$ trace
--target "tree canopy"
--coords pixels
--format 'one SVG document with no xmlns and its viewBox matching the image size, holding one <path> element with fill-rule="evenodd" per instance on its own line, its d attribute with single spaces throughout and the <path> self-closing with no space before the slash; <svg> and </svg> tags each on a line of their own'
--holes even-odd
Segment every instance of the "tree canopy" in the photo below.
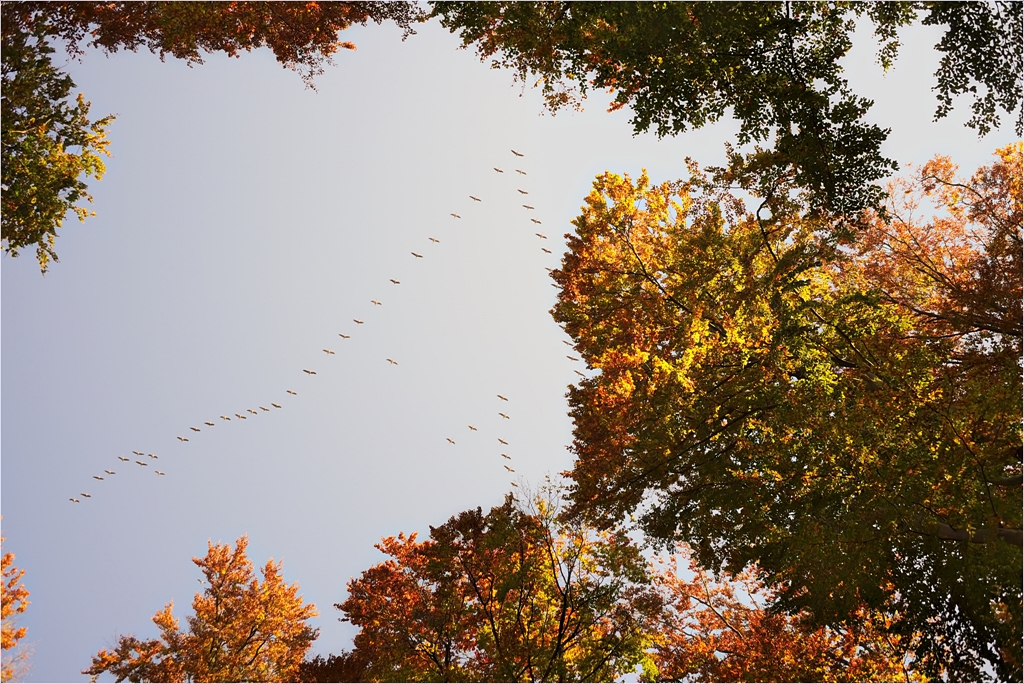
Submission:
<svg viewBox="0 0 1024 684">
<path fill-rule="evenodd" d="M 539 496 L 530 511 L 507 496 L 505 503 L 484 514 L 480 508 L 455 515 L 444 525 L 430 529 L 430 538 L 419 543 L 414 535 L 385 538 L 377 547 L 391 557 L 348 583 L 349 597 L 337 606 L 359 630 L 352 655 L 366 663 L 365 677 L 378 681 L 609 681 L 651 660 L 646 651 L 660 600 L 647 585 L 646 563 L 633 543 L 620 531 L 599 532 L 557 521 L 553 499 Z"/>
<path fill-rule="evenodd" d="M 160 638 L 141 640 L 131 635 L 120 637 L 116 648 L 102 650 L 94 656 L 90 667 L 82 673 L 92 675 L 92 682 L 106 671 L 118 680 L 162 682 L 185 681 L 250 681 L 255 682 L 292 681 L 318 632 L 306 622 L 319 614 L 313 604 L 304 604 L 297 584 L 287 585 L 281 576 L 281 564 L 269 560 L 262 569 L 263 581 L 258 580 L 245 553 L 248 541 L 244 535 L 237 540 L 233 550 L 230 545 L 209 543 L 207 556 L 192 560 L 203 571 L 205 590 L 193 599 L 194 615 L 187 618 L 189 631 L 182 631 L 173 613 L 173 601 L 152 618 L 161 631 Z"/>
<path fill-rule="evenodd" d="M 949 113 L 954 97 L 971 94 L 973 114 L 968 123 L 982 134 L 999 123 L 999 109 L 1017 116 L 1018 136 L 1022 126 L 1021 3 L 1004 2 L 757 2 L 586 3 L 568 2 L 508 2 L 486 3 L 433 2 L 434 12 L 451 31 L 460 33 L 464 47 L 474 46 L 482 59 L 515 70 L 521 80 L 537 79 L 551 110 L 577 103 L 592 90 L 607 89 L 615 94 L 611 109 L 630 107 L 635 132 L 654 130 L 660 137 L 699 128 L 730 113 L 740 122 L 739 145 L 774 138 L 773 154 L 763 160 L 808 193 L 810 209 L 845 217 L 881 204 L 883 193 L 875 183 L 897 169 L 880 151 L 889 131 L 865 120 L 872 102 L 854 93 L 843 76 L 841 60 L 851 48 L 856 18 L 865 16 L 873 23 L 880 46 L 877 59 L 886 70 L 894 63 L 899 47 L 898 29 L 915 21 L 947 28 L 936 49 L 943 55 L 935 87 L 939 98 L 936 119 Z"/>
<path fill-rule="evenodd" d="M 937 158 L 891 189 L 890 222 L 872 220 L 854 243 L 834 244 L 825 226 L 783 186 L 751 213 L 725 187 L 739 185 L 756 194 L 762 179 L 719 168 L 710 178 L 692 163 L 690 180 L 656 185 L 607 173 L 596 180 L 555 280 L 562 288 L 553 313 L 595 374 L 569 391 L 574 428 L 573 513 L 608 526 L 635 512 L 650 539 L 691 543 L 703 567 L 739 570 L 755 562 L 782 591 L 774 606 L 792 613 L 807 611 L 822 623 L 843 619 L 861 604 L 897 617 L 891 629 L 905 635 L 922 634 L 916 648 L 923 672 L 973 679 L 991 665 L 1001 678 L 1019 678 L 1021 670 L 1021 143 L 999 150 L 996 163 L 960 180 L 950 159 Z M 929 200 L 941 212 L 930 219 L 920 214 Z"/>
<path fill-rule="evenodd" d="M 0 599 L 0 618 L 2 622 L 0 629 L 0 650 L 2 650 L 2 663 L 0 663 L 0 680 L 9 681 L 19 674 L 22 666 L 22 654 L 17 654 L 18 642 L 26 636 L 27 628 L 14 626 L 18 615 L 25 612 L 29 603 L 28 599 L 29 593 L 22 582 L 25 571 L 14 565 L 15 556 L 12 552 L 3 553 L 2 546 L 4 538 L 0 535 Z"/>
</svg>

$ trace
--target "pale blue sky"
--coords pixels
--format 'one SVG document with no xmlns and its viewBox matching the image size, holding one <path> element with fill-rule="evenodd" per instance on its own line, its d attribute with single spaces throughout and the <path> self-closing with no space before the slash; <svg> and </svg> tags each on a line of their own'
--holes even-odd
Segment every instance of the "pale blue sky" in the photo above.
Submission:
<svg viewBox="0 0 1024 684">
<path fill-rule="evenodd" d="M 116 111 L 107 176 L 91 185 L 98 216 L 82 224 L 69 219 L 56 244 L 61 260 L 42 278 L 31 253 L 2 260 L 2 509 L 6 549 L 15 552 L 33 602 L 21 620 L 34 648 L 32 681 L 78 681 L 91 656 L 121 635 L 156 636 L 149 618 L 172 598 L 179 618 L 187 616 L 199 573 L 189 558 L 205 554 L 207 540 L 230 542 L 248 532 L 253 563 L 283 557 L 285 577 L 320 608 L 318 653 L 348 648 L 354 629 L 336 620 L 347 580 L 383 558 L 372 546 L 384 535 L 421 531 L 466 508 L 496 506 L 510 487 L 500 452 L 510 453 L 516 473 L 530 483 L 571 467 L 565 387 L 577 379 L 562 332 L 547 313 L 556 296 L 544 268 L 557 267 L 567 233 L 596 173 L 648 171 L 655 182 L 683 176 L 685 156 L 716 164 L 736 126 L 729 122 L 672 139 L 631 135 L 627 112 L 604 113 L 606 98 L 587 101 L 585 112 L 543 116 L 538 93 L 513 84 L 510 73 L 488 69 L 434 22 L 404 43 L 394 26 L 358 28 L 345 33 L 360 49 L 341 54 L 310 92 L 266 50 L 233 59 L 217 56 L 194 68 L 146 54 L 89 55 L 69 68 L 97 116 Z M 924 163 L 935 151 L 951 155 L 967 170 L 987 162 L 993 149 L 1014 139 L 1009 126 L 981 141 L 963 125 L 963 109 L 942 123 L 931 124 L 934 29 L 905 31 L 907 43 L 894 71 L 883 79 L 867 44 L 848 60 L 854 89 L 877 100 L 871 117 L 894 129 L 885 151 L 903 162 Z M 144 468 L 116 460 L 134 450 L 160 456 Z M 260 414 L 242 422 L 232 415 L 251 408 Z M 76 506 L 67 500 L 81 491 L 94 495 Z M 91 478 L 106 468 L 118 472 L 101 483 Z"/>
</svg>

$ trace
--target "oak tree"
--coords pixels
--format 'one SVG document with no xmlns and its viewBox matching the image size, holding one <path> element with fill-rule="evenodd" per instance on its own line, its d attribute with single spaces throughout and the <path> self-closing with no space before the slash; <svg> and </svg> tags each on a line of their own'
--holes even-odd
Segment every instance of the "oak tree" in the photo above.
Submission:
<svg viewBox="0 0 1024 684">
<path fill-rule="evenodd" d="M 26 636 L 27 628 L 15 626 L 16 616 L 24 612 L 29 604 L 28 598 L 29 592 L 21 581 L 25 571 L 14 565 L 15 556 L 12 552 L 3 553 L 2 546 L 4 538 L 0 536 L 0 585 L 0 593 L 2 597 L 0 612 L 2 622 L 0 638 L 3 657 L 0 667 L 0 679 L 10 681 L 21 672 L 24 662 L 25 653 L 18 653 L 18 642 Z"/>
<path fill-rule="evenodd" d="M 537 497 L 531 510 L 516 503 L 509 494 L 504 504 L 484 513 L 480 509 L 465 511 L 430 531 L 430 538 L 421 542 L 413 535 L 385 538 L 378 547 L 391 557 L 349 582 L 349 597 L 337 606 L 360 631 L 354 639 L 355 652 L 367 662 L 366 677 L 381 681 L 609 681 L 645 662 L 649 665 L 649 625 L 661 603 L 647 584 L 646 564 L 633 544 L 621 531 L 599 532 L 558 521 L 551 497 Z"/>
<path fill-rule="evenodd" d="M 936 78 L 939 101 L 936 118 L 949 113 L 954 97 L 967 94 L 973 96 L 973 114 L 968 124 L 982 133 L 999 124 L 999 109 L 1016 116 L 1018 135 L 1022 125 L 1021 3 L 1010 2 L 757 2 L 587 3 L 560 2 L 431 3 L 443 24 L 495 66 L 512 68 L 520 80 L 537 79 L 551 110 L 577 103 L 593 89 L 613 92 L 612 110 L 630 106 L 635 133 L 653 129 L 660 137 L 703 127 L 730 112 L 740 123 L 739 143 L 774 139 L 771 161 L 779 173 L 792 173 L 798 186 L 810 191 L 812 209 L 844 216 L 881 203 L 882 193 L 875 183 L 897 169 L 880 151 L 889 131 L 865 119 L 872 102 L 853 92 L 843 74 L 841 61 L 851 48 L 856 18 L 868 17 L 881 44 L 877 59 L 886 70 L 894 63 L 900 45 L 897 30 L 916 21 L 947 27 L 936 48 L 943 56 Z"/>
<path fill-rule="evenodd" d="M 82 673 L 92 675 L 92 681 L 107 671 L 119 681 L 242 681 L 265 682 L 294 680 L 305 655 L 319 631 L 306 622 L 319 614 L 313 604 L 304 604 L 297 584 L 286 584 L 281 576 L 281 564 L 269 560 L 262 569 L 263 581 L 258 580 L 246 555 L 247 537 L 241 536 L 233 549 L 229 545 L 210 543 L 206 557 L 192 559 L 204 574 L 205 591 L 196 594 L 192 604 L 194 615 L 187 618 L 188 630 L 183 632 L 173 614 L 173 602 L 168 604 L 152 618 L 161 631 L 160 638 L 143 640 L 131 635 L 120 637 L 116 648 L 100 650 L 93 658 L 91 666 Z"/>
<path fill-rule="evenodd" d="M 648 537 L 670 543 L 680 539 L 692 545 L 702 566 L 738 571 L 755 562 L 780 590 L 772 609 L 808 614 L 822 625 L 842 621 L 861 606 L 895 617 L 890 630 L 913 638 L 920 670 L 931 676 L 978 678 L 990 666 L 1001 678 L 1020 678 L 1021 659 L 1021 144 L 999 150 L 997 161 L 967 179 L 957 179 L 948 160 L 937 159 L 893 189 L 889 220 L 866 221 L 858 243 L 839 243 L 781 179 L 770 179 L 776 191 L 761 197 L 763 167 L 738 174 L 736 164 L 709 177 L 692 164 L 690 180 L 656 186 L 607 173 L 597 179 L 555 279 L 562 289 L 553 314 L 573 338 L 580 355 L 597 373 L 569 391 L 574 428 L 573 513 L 607 526 L 635 513 Z M 727 189 L 739 185 L 760 203 L 753 213 Z M 919 214 L 925 200 L 937 202 L 936 216 Z"/>
</svg>

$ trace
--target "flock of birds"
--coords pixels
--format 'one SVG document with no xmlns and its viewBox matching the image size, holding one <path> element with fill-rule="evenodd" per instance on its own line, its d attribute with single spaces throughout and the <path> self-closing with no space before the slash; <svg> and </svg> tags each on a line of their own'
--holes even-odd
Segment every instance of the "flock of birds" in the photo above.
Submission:
<svg viewBox="0 0 1024 684">
<path fill-rule="evenodd" d="M 245 420 L 268 413 L 283 409 L 283 404 L 276 402 L 269 402 L 270 408 L 258 404 L 258 410 L 249 407 L 242 413 L 233 413 L 229 415 L 220 415 L 219 419 L 224 422 Z M 159 455 L 132 450 L 135 459 L 121 455 L 117 456 L 119 463 L 127 467 L 134 462 L 137 467 L 149 468 L 152 462 L 159 460 Z M 505 451 L 500 452 L 501 458 L 512 462 L 512 458 L 507 452 L 510 443 L 501 436 L 496 439 Z M 91 476 L 95 481 L 104 481 L 117 475 L 117 471 L 110 469 L 103 469 L 103 474 Z M 200 433 L 205 429 L 213 428 L 219 423 L 208 420 L 202 423 L 205 427 L 189 426 L 191 433 Z M 308 376 L 318 375 L 314 369 L 305 368 L 301 371 Z M 150 470 L 158 476 L 165 476 L 166 472 L 155 467 Z M 504 420 L 511 420 L 510 416 L 503 410 L 496 413 Z M 329 348 L 323 348 L 322 352 L 328 356 L 333 356 L 337 353 Z M 178 435 L 177 440 L 183 443 L 191 442 L 188 436 Z M 517 471 L 509 465 L 503 462 L 503 468 L 511 474 Z M 412 250 L 411 254 L 414 258 L 423 259 L 427 257 Z M 457 441 L 451 436 L 446 436 L 446 442 L 454 446 Z M 92 494 L 83 491 L 78 495 L 85 499 L 92 498 Z M 501 394 L 497 394 L 497 399 L 508 404 L 509 399 Z M 77 505 L 83 500 L 73 495 L 69 500 Z M 534 206 L 525 203 L 521 206 L 528 211 L 536 210 Z M 390 365 L 399 366 L 398 361 L 391 358 L 385 358 Z M 370 299 L 371 304 L 375 306 L 383 306 L 382 302 L 376 299 Z M 366 324 L 363 320 L 352 318 L 353 323 L 360 326 Z M 297 396 L 297 392 L 291 389 L 285 389 L 286 395 Z M 390 278 L 389 282 L 396 286 L 402 285 L 398 279 Z M 473 195 L 469 195 L 470 200 L 483 203 L 482 199 Z M 532 216 L 529 221 L 539 226 L 543 223 Z M 517 192 L 524 196 L 530 193 L 526 190 L 517 187 Z M 351 334 L 339 333 L 339 337 L 346 340 L 351 338 Z M 521 159 L 525 155 L 513 149 L 512 154 Z M 527 176 L 526 170 L 515 169 L 516 174 Z M 478 428 L 470 424 L 466 426 L 470 431 L 478 432 Z M 540 239 L 547 240 L 547 236 L 538 232 L 534 234 Z M 437 238 L 429 237 L 431 244 L 441 244 Z M 492 167 L 495 172 L 505 174 L 504 169 L 497 167 Z M 449 214 L 456 219 L 462 219 L 461 215 L 453 212 Z M 551 250 L 541 246 L 542 251 L 547 254 L 552 254 Z M 566 355 L 571 361 L 580 361 L 577 357 Z M 574 370 L 578 376 L 587 377 L 578 370 Z M 513 480 L 510 484 L 514 487 L 520 486 Z"/>
</svg>

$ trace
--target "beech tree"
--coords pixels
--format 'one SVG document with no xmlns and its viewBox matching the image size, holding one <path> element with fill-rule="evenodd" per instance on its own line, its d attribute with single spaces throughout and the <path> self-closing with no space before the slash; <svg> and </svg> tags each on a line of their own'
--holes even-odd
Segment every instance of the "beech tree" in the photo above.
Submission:
<svg viewBox="0 0 1024 684">
<path fill-rule="evenodd" d="M 1022 6 L 1014 2 L 756 2 L 589 3 L 559 2 L 431 3 L 445 27 L 460 34 L 464 47 L 474 46 L 482 60 L 513 69 L 522 81 L 537 79 L 551 110 L 578 104 L 592 89 L 614 92 L 612 110 L 630 106 L 635 133 L 653 129 L 660 137 L 702 127 L 729 112 L 740 121 L 739 144 L 775 138 L 770 161 L 778 174 L 792 174 L 797 186 L 809 191 L 810 209 L 843 216 L 880 204 L 884 194 L 875 183 L 897 169 L 880 151 L 889 131 L 865 120 L 872 102 L 854 93 L 843 76 L 841 61 L 851 47 L 856 18 L 865 16 L 873 23 L 879 44 L 878 61 L 885 70 L 892 66 L 899 50 L 898 28 L 915 22 L 946 27 L 936 50 L 942 54 L 935 87 L 939 101 L 935 118 L 947 115 L 958 95 L 973 97 L 970 125 L 983 134 L 998 124 L 1000 109 L 1015 117 L 1019 136 L 1022 125 Z"/>
<path fill-rule="evenodd" d="M 340 48 L 355 49 L 354 43 L 338 40 L 338 33 L 352 25 L 392 20 L 404 29 L 406 37 L 426 14 L 406 2 L 6 2 L 2 6 L 3 68 L 3 184 L 2 245 L 14 257 L 22 249 L 34 246 L 42 272 L 57 258 L 53 241 L 69 210 L 82 220 L 91 214 L 80 202 L 91 201 L 83 176 L 100 179 L 105 171 L 100 155 L 109 155 L 106 134 L 114 116 L 89 121 L 89 104 L 81 94 L 71 101 L 74 81 L 52 64 L 50 40 L 62 40 L 70 56 L 81 57 L 85 46 L 97 47 L 109 54 L 122 50 L 148 49 L 164 59 L 167 55 L 201 65 L 204 54 L 222 52 L 231 56 L 268 46 L 283 66 L 298 72 L 309 87 Z"/>
<path fill-rule="evenodd" d="M 352 656 L 367 664 L 364 677 L 378 681 L 610 681 L 642 663 L 649 664 L 649 627 L 661 603 L 647 584 L 646 564 L 635 545 L 620 531 L 599 532 L 557 521 L 552 498 L 537 498 L 531 511 L 517 504 L 509 494 L 504 504 L 484 514 L 480 508 L 455 515 L 445 525 L 431 529 L 429 539 L 419 542 L 414 535 L 385 538 L 377 547 L 391 557 L 348 583 L 349 597 L 337 606 L 360 631 L 355 638 Z"/>
<path fill-rule="evenodd" d="M 269 560 L 262 569 L 263 581 L 258 580 L 246 555 L 247 537 L 242 535 L 231 550 L 230 545 L 210 543 L 205 558 L 193 558 L 193 562 L 202 570 L 206 587 L 203 593 L 197 593 L 192 604 L 194 615 L 187 618 L 188 630 L 183 632 L 173 614 L 173 601 L 152 618 L 161 631 L 160 638 L 143 640 L 130 635 L 120 637 L 114 650 L 103 649 L 93 657 L 91 666 L 82 673 L 91 675 L 93 681 L 106 671 L 118 680 L 161 682 L 192 681 L 249 681 L 258 682 L 293 681 L 308 650 L 319 631 L 306 623 L 319 614 L 313 604 L 304 604 L 297 584 L 287 585 L 281 577 L 281 564 Z"/>
<path fill-rule="evenodd" d="M 10 681 L 22 671 L 25 654 L 17 652 L 18 643 L 27 633 L 26 627 L 15 627 L 16 616 L 24 612 L 29 604 L 28 598 L 29 592 L 21 581 L 25 571 L 14 565 L 15 555 L 9 552 L 3 554 L 2 545 L 4 538 L 0 535 L 0 587 L 2 611 L 1 643 L 3 658 L 0 668 L 0 679 Z"/>
<path fill-rule="evenodd" d="M 650 539 L 691 543 L 702 567 L 739 571 L 756 562 L 770 584 L 782 586 L 772 610 L 809 615 L 821 625 L 842 621 L 861 606 L 894 617 L 890 631 L 912 637 L 920 670 L 930 676 L 977 679 L 991 666 L 1002 679 L 1021 677 L 1021 149 L 1020 143 L 999 150 L 995 163 L 962 180 L 949 160 L 938 158 L 892 188 L 889 221 L 866 221 L 858 243 L 839 243 L 781 179 L 768 196 L 757 196 L 765 169 L 734 163 L 708 177 L 691 162 L 691 179 L 656 186 L 607 173 L 596 180 L 555 280 L 562 288 L 553 314 L 573 338 L 579 354 L 597 373 L 569 390 L 574 425 L 573 514 L 605 527 L 634 514 Z M 760 206 L 750 213 L 727 187 L 751 190 Z M 919 215 L 923 203 L 936 202 L 936 217 Z"/>
</svg>

